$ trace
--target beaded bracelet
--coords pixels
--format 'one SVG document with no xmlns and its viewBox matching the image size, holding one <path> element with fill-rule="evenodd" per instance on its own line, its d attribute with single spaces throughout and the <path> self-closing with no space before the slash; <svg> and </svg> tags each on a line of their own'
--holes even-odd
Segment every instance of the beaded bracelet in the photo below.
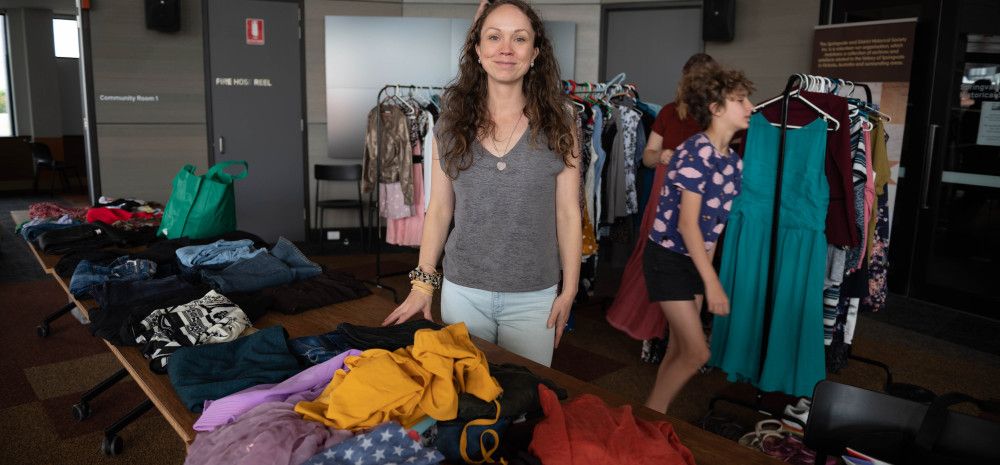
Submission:
<svg viewBox="0 0 1000 465">
<path fill-rule="evenodd" d="M 442 276 L 441 273 L 429 273 L 425 272 L 418 267 L 409 272 L 408 276 L 411 281 L 419 281 L 428 284 L 434 289 L 441 289 Z"/>
</svg>

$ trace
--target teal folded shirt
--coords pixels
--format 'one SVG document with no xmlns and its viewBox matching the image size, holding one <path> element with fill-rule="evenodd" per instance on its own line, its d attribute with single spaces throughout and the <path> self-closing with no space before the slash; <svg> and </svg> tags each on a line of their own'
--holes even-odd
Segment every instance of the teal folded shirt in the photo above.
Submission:
<svg viewBox="0 0 1000 465">
<path fill-rule="evenodd" d="M 303 370 L 288 349 L 285 330 L 280 326 L 273 326 L 227 343 L 211 344 L 180 348 L 171 356 L 168 372 L 172 385 L 184 404 L 193 412 L 202 412 L 204 401 L 218 399 L 258 384 L 279 383 Z"/>
</svg>

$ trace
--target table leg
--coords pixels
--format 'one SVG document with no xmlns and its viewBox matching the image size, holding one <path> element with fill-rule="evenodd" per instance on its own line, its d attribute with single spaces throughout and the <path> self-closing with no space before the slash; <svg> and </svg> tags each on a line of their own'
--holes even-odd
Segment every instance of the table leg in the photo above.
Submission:
<svg viewBox="0 0 1000 465">
<path fill-rule="evenodd" d="M 68 313 L 76 306 L 72 301 L 56 311 L 46 316 L 41 324 L 36 327 L 36 331 L 39 337 L 47 337 L 50 331 L 49 325 L 55 320 Z"/>
<path fill-rule="evenodd" d="M 123 439 L 117 434 L 123 429 L 154 407 L 151 400 L 147 399 L 141 403 L 123 417 L 105 429 L 101 447 L 102 452 L 106 455 L 113 456 L 120 454 L 124 446 Z"/>
<path fill-rule="evenodd" d="M 79 403 L 72 406 L 72 414 L 77 421 L 82 421 L 90 416 L 91 412 L 89 405 L 89 401 L 93 399 L 126 377 L 129 373 L 123 368 L 122 368 L 86 392 L 82 395 Z"/>
</svg>

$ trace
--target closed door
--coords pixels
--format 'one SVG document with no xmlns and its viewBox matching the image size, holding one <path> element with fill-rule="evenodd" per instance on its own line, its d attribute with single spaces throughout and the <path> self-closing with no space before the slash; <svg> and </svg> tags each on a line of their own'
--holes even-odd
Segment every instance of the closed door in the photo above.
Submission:
<svg viewBox="0 0 1000 465">
<path fill-rule="evenodd" d="M 211 137 L 214 162 L 245 159 L 249 164 L 249 176 L 236 183 L 237 220 L 239 229 L 256 234 L 269 241 L 275 241 L 280 235 L 292 240 L 303 240 L 307 229 L 302 68 L 299 3 L 295 2 L 247 0 L 206 0 L 208 7 L 209 65 L 208 73 L 211 108 Z"/>
<path fill-rule="evenodd" d="M 924 298 L 1000 320 L 1000 298 L 993 287 L 1000 279 L 1000 38 L 981 34 L 961 34 L 957 48 L 958 56 L 945 79 L 951 79 L 950 96 L 941 107 L 941 121 L 931 125 L 931 165 L 921 205 L 929 227 L 917 231 L 922 243 L 918 247 L 926 252 L 915 290 Z"/>
<path fill-rule="evenodd" d="M 994 288 L 1000 279 L 1000 27 L 995 20 L 1000 12 L 1000 4 L 975 0 L 928 2 L 927 17 L 943 19 L 927 26 L 916 44 L 918 54 L 925 53 L 924 62 L 932 64 L 914 68 L 916 90 L 911 89 L 911 103 L 915 116 L 907 119 L 907 140 L 903 145 L 905 176 L 901 180 L 890 245 L 890 289 L 908 296 L 1000 320 L 1000 297 Z"/>
<path fill-rule="evenodd" d="M 602 79 L 606 81 L 621 73 L 626 73 L 626 82 L 636 84 L 640 92 L 642 100 L 662 104 L 673 101 L 683 65 L 691 55 L 704 51 L 701 27 L 701 7 L 670 7 L 629 4 L 608 6 L 604 23 L 605 37 L 603 52 L 603 70 Z"/>
</svg>

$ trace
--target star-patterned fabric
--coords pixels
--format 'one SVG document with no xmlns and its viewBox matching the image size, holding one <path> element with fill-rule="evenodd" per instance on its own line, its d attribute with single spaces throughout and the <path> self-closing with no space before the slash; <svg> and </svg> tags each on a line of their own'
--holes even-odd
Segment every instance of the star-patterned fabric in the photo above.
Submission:
<svg viewBox="0 0 1000 465">
<path fill-rule="evenodd" d="M 394 421 L 379 425 L 367 433 L 358 435 L 337 445 L 320 452 L 302 464 L 305 465 L 425 465 L 436 464 L 444 460 L 443 454 L 434 449 L 426 448 L 412 438 L 402 426 Z"/>
<path fill-rule="evenodd" d="M 685 190 L 702 195 L 699 223 L 706 249 L 710 250 L 715 244 L 723 230 L 731 209 L 733 199 L 740 193 L 743 165 L 742 161 L 731 148 L 726 156 L 720 153 L 703 133 L 698 133 L 683 143 L 670 161 L 666 180 L 662 187 L 652 230 L 649 237 L 654 242 L 670 250 L 688 256 L 688 252 L 678 228 L 681 204 L 681 192 Z"/>
</svg>

